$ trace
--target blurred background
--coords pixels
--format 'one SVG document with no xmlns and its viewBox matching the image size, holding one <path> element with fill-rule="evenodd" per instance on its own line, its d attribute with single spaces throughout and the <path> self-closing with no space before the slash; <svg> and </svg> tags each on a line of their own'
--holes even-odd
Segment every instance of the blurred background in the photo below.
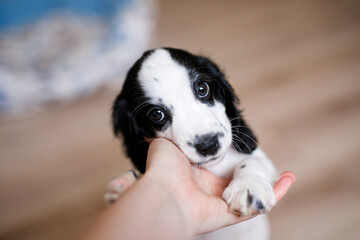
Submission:
<svg viewBox="0 0 360 240">
<path fill-rule="evenodd" d="M 240 98 L 245 117 L 258 136 L 260 145 L 274 162 L 279 171 L 290 169 L 296 173 L 297 181 L 289 193 L 271 212 L 272 239 L 360 239 L 360 22 L 360 2 L 353 0 L 334 1 L 330 0 L 220 1 L 210 0 L 184 1 L 168 0 L 46 0 L 0 0 L 0 239 L 48 239 L 59 240 L 76 238 L 88 227 L 105 207 L 103 197 L 108 181 L 117 174 L 132 167 L 118 141 L 111 133 L 110 116 L 112 102 L 119 90 L 127 70 L 145 49 L 162 46 L 177 47 L 210 57 L 222 67 Z"/>
</svg>

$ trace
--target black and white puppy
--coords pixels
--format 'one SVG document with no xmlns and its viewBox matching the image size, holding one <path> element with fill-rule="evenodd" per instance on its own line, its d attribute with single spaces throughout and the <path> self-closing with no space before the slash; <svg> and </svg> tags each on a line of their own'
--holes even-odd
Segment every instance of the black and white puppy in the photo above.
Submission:
<svg viewBox="0 0 360 240">
<path fill-rule="evenodd" d="M 167 138 L 177 145 L 187 157 L 192 164 L 209 170 L 218 176 L 232 178 L 231 182 L 223 194 L 223 199 L 228 203 L 230 211 L 246 216 L 256 212 L 264 213 L 270 210 L 276 202 L 272 186 L 276 176 L 276 171 L 272 163 L 257 145 L 255 136 L 244 120 L 236 106 L 238 100 L 232 88 L 219 68 L 207 58 L 194 55 L 182 50 L 170 48 L 160 48 L 145 52 L 129 71 L 122 90 L 114 102 L 112 115 L 113 129 L 116 135 L 122 134 L 127 152 L 136 168 L 141 172 L 145 171 L 147 153 L 149 145 L 145 139 L 160 137 Z M 252 220 L 202 236 L 204 238 L 232 239 L 232 235 L 246 239 L 267 239 L 267 226 L 264 225 L 263 217 L 257 217 Z M 262 224 L 254 228 L 249 225 Z M 255 229 L 253 233 L 249 232 L 249 228 Z"/>
</svg>

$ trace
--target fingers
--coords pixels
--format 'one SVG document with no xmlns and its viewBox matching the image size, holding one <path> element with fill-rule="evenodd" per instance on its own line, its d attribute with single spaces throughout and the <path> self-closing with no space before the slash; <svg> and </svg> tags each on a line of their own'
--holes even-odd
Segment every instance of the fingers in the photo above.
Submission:
<svg viewBox="0 0 360 240">
<path fill-rule="evenodd" d="M 290 171 L 285 171 L 283 172 L 279 175 L 279 179 L 285 176 L 287 176 L 293 178 L 294 182 L 296 181 L 296 177 L 294 173 Z"/>
<path fill-rule="evenodd" d="M 277 202 L 281 200 L 282 198 L 287 192 L 291 186 L 296 180 L 295 174 L 289 171 L 286 171 L 281 174 L 280 174 L 278 182 L 274 185 L 274 189 L 276 200 Z"/>
</svg>

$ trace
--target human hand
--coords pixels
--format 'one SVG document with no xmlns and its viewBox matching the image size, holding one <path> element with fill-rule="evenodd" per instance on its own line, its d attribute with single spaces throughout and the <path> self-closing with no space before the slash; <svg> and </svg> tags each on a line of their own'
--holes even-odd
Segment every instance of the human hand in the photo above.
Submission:
<svg viewBox="0 0 360 240">
<path fill-rule="evenodd" d="M 157 139 L 152 141 L 148 152 L 147 167 L 145 178 L 154 183 L 158 183 L 169 195 L 177 205 L 183 215 L 190 231 L 196 234 L 206 233 L 220 228 L 247 220 L 255 216 L 247 217 L 242 217 L 229 212 L 229 208 L 225 201 L 221 198 L 222 193 L 231 180 L 217 177 L 206 169 L 201 169 L 191 165 L 185 155 L 172 143 L 165 139 Z M 295 175 L 291 172 L 284 172 L 279 176 L 279 180 L 274 186 L 274 190 L 277 202 L 284 196 L 290 187 L 295 181 Z"/>
</svg>

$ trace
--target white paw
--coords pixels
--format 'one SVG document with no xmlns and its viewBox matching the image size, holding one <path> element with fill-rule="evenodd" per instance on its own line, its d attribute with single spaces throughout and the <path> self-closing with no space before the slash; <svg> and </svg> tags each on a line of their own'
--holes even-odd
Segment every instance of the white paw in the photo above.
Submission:
<svg viewBox="0 0 360 240">
<path fill-rule="evenodd" d="M 276 202 L 275 194 L 274 194 L 272 185 L 266 181 L 259 179 L 255 179 L 241 178 L 239 179 L 233 179 L 229 185 L 225 190 L 223 194 L 223 198 L 229 206 L 231 212 L 237 214 L 244 216 L 250 216 L 257 213 L 264 213 L 269 212 Z"/>
<path fill-rule="evenodd" d="M 121 194 L 131 187 L 141 175 L 137 170 L 130 170 L 116 177 L 108 183 L 107 192 L 104 196 L 104 199 L 107 205 L 111 204 L 115 202 Z"/>
</svg>

